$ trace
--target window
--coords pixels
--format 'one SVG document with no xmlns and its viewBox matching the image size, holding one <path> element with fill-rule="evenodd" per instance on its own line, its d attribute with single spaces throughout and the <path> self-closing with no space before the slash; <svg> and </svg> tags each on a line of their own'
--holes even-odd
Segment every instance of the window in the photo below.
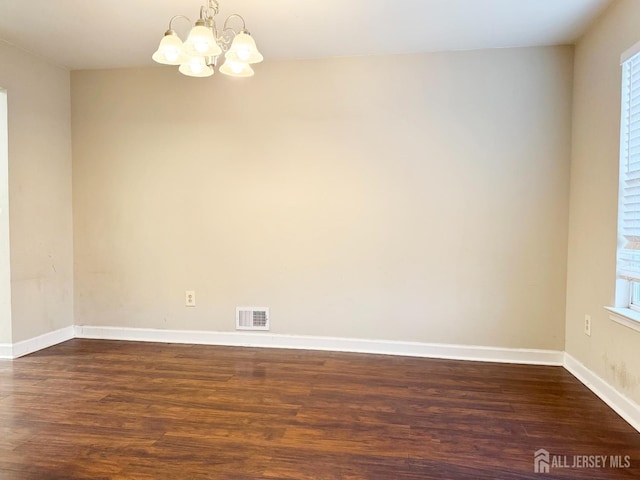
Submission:
<svg viewBox="0 0 640 480">
<path fill-rule="evenodd" d="M 640 43 L 622 56 L 621 122 L 620 145 L 618 231 L 616 298 L 615 308 L 609 309 L 615 314 L 624 316 L 627 326 L 630 319 L 634 323 L 633 328 L 640 327 Z M 620 320 L 611 316 L 615 320 Z"/>
<path fill-rule="evenodd" d="M 640 312 L 640 283 L 632 281 L 630 286 L 631 290 L 630 295 L 629 308 L 636 311 Z"/>
</svg>

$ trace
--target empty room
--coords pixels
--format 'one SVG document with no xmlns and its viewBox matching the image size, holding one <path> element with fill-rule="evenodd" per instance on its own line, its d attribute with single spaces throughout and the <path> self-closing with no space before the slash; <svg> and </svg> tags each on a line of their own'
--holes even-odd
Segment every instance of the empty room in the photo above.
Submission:
<svg viewBox="0 0 640 480">
<path fill-rule="evenodd" d="M 0 480 L 140 479 L 305 480 L 640 479 L 640 0 L 274 0 L 0 1 Z"/>
</svg>

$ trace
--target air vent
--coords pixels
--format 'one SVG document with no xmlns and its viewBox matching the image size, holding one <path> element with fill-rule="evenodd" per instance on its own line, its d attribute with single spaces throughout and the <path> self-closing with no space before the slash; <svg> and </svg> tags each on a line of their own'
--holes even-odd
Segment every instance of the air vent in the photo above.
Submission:
<svg viewBox="0 0 640 480">
<path fill-rule="evenodd" d="M 236 307 L 236 330 L 260 330 L 264 331 L 269 330 L 269 309 L 262 307 Z"/>
</svg>

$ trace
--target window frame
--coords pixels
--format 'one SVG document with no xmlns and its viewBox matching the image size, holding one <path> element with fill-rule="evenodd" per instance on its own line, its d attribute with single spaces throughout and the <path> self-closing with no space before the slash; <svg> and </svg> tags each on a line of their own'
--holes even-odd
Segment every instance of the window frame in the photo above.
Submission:
<svg viewBox="0 0 640 480">
<path fill-rule="evenodd" d="M 640 41 L 622 54 L 620 59 L 621 71 L 620 125 L 619 182 L 618 215 L 616 225 L 618 236 L 618 245 L 616 251 L 616 279 L 614 307 L 605 307 L 609 312 L 609 319 L 640 332 L 640 275 L 637 270 L 623 268 L 638 260 L 628 251 L 639 252 L 640 250 L 627 250 L 627 255 L 620 254 L 631 237 L 625 237 L 623 230 L 623 217 L 630 218 L 625 215 L 627 205 L 624 200 L 625 190 L 633 180 L 633 175 L 629 179 L 630 165 L 629 150 L 632 148 L 628 142 L 631 122 L 631 118 L 636 114 L 640 115 L 640 103 L 635 105 L 634 114 L 630 113 L 624 102 L 630 101 L 633 84 L 630 79 L 633 72 L 629 72 L 626 68 L 631 68 L 631 61 L 640 55 Z M 626 263 L 622 262 L 621 257 L 625 257 Z M 625 92 L 630 95 L 625 97 Z"/>
<path fill-rule="evenodd" d="M 633 311 L 640 312 L 640 282 L 634 281 L 629 281 L 629 286 L 630 290 L 629 297 L 629 303 L 628 307 Z"/>
</svg>

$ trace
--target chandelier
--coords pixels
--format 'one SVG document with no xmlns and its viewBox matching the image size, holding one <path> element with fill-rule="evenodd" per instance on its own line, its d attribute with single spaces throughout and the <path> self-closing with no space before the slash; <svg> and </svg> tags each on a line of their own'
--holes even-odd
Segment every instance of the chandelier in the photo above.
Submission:
<svg viewBox="0 0 640 480">
<path fill-rule="evenodd" d="M 170 19 L 169 28 L 165 33 L 156 52 L 152 55 L 152 59 L 158 63 L 168 65 L 179 65 L 179 72 L 185 75 L 195 77 L 207 77 L 213 75 L 220 56 L 224 54 L 225 61 L 219 69 L 221 73 L 236 77 L 248 77 L 254 74 L 251 64 L 263 61 L 263 56 L 257 49 L 255 42 L 247 30 L 243 17 L 237 14 L 232 14 L 226 18 L 221 31 L 217 29 L 216 18 L 219 12 L 219 2 L 215 0 L 208 0 L 208 6 L 200 6 L 200 18 L 196 21 L 184 43 L 172 28 L 173 21 L 179 18 L 185 19 L 191 24 L 191 20 L 183 15 L 176 15 Z M 241 29 L 235 29 L 230 26 L 234 22 L 241 22 Z"/>
</svg>

